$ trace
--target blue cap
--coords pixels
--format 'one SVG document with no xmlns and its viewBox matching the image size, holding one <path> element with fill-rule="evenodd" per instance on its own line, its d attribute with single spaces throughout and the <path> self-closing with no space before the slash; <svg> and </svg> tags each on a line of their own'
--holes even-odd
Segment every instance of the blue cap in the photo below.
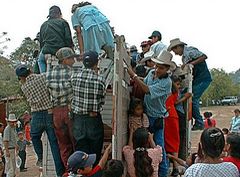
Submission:
<svg viewBox="0 0 240 177">
<path fill-rule="evenodd" d="M 94 66 L 96 63 L 97 65 L 98 59 L 98 53 L 94 51 L 87 51 L 89 52 L 85 52 L 83 55 L 83 63 L 85 67 L 90 68 Z"/>
<path fill-rule="evenodd" d="M 162 37 L 161 38 L 161 33 L 158 31 L 153 31 L 151 37 L 150 35 L 149 39 L 152 39 L 152 37 L 159 37 L 160 41 Z"/>
<path fill-rule="evenodd" d="M 83 168 L 92 166 L 95 163 L 96 159 L 96 154 L 86 154 L 85 152 L 81 151 L 77 151 L 75 152 L 69 157 L 68 162 L 68 167 L 71 172 L 76 173 L 79 168 Z"/>
<path fill-rule="evenodd" d="M 28 76 L 30 72 L 30 68 L 26 65 L 19 65 L 19 67 L 18 65 L 16 69 L 15 72 L 16 70 L 16 75 L 19 77 L 27 77 Z"/>
</svg>

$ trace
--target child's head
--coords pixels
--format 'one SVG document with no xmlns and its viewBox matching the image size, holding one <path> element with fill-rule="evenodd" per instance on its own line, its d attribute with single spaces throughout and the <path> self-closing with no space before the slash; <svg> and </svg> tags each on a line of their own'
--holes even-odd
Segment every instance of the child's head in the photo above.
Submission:
<svg viewBox="0 0 240 177">
<path fill-rule="evenodd" d="M 203 113 L 205 119 L 207 119 L 211 117 L 212 115 L 212 113 L 207 111 Z"/>
<path fill-rule="evenodd" d="M 227 136 L 227 140 L 228 152 L 230 156 L 240 159 L 240 149 L 239 151 L 240 143 L 240 135 L 235 133 L 232 133 Z"/>
<path fill-rule="evenodd" d="M 130 105 L 129 114 L 131 115 L 138 116 L 142 116 L 143 112 L 143 103 L 141 99 L 136 98 L 132 98 L 131 103 L 130 101 Z"/>
<path fill-rule="evenodd" d="M 25 122 L 25 125 L 23 126 L 29 126 L 30 124 L 30 122 L 29 121 Z"/>
<path fill-rule="evenodd" d="M 224 135 L 228 135 L 229 133 L 229 132 L 228 128 L 223 128 L 222 131 Z"/>
<path fill-rule="evenodd" d="M 96 158 L 96 154 L 87 154 L 84 152 L 80 151 L 76 151 L 69 157 L 68 162 L 68 167 L 70 171 L 71 172 L 75 174 L 80 174 L 85 175 L 90 173 L 92 169 L 94 162 L 95 164 Z"/>
<path fill-rule="evenodd" d="M 235 109 L 234 112 L 236 117 L 238 117 L 240 114 L 240 110 L 239 109 Z"/>
<path fill-rule="evenodd" d="M 182 82 L 181 78 L 175 75 L 172 75 L 171 77 L 173 86 L 172 89 L 172 91 L 173 93 L 178 91 L 181 87 L 181 80 Z"/>
<path fill-rule="evenodd" d="M 124 172 L 124 167 L 122 161 L 113 159 L 109 161 L 108 162 L 106 166 L 106 168 L 103 173 L 103 177 L 122 177 L 122 176 Z"/>
<path fill-rule="evenodd" d="M 18 138 L 21 140 L 25 139 L 24 138 L 24 133 L 21 131 L 19 131 L 18 134 Z"/>
</svg>

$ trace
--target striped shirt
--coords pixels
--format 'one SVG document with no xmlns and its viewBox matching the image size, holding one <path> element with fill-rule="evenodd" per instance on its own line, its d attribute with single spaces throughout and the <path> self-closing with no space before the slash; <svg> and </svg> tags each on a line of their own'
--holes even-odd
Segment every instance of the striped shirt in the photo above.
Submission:
<svg viewBox="0 0 240 177">
<path fill-rule="evenodd" d="M 42 111 L 52 108 L 52 105 L 49 94 L 46 84 L 46 79 L 44 74 L 30 74 L 26 79 L 26 83 L 23 84 L 21 88 L 31 108 L 31 112 Z"/>
<path fill-rule="evenodd" d="M 79 115 L 88 114 L 91 112 L 98 112 L 98 113 L 102 111 L 102 107 L 104 103 L 105 99 L 105 81 L 103 77 L 96 74 L 96 72 L 91 69 L 86 69 L 85 67 L 82 72 L 73 75 L 71 80 L 72 84 L 73 92 L 72 109 L 75 114 L 81 114 Z"/>
</svg>

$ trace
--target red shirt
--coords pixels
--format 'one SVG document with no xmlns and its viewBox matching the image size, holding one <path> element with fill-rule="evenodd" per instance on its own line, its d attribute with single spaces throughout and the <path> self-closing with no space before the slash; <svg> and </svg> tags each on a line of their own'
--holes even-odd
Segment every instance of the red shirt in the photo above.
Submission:
<svg viewBox="0 0 240 177">
<path fill-rule="evenodd" d="M 216 127 L 216 120 L 212 118 L 210 118 L 210 120 L 212 124 L 211 127 L 208 123 L 208 121 L 206 118 L 204 121 L 204 128 Z"/>
<path fill-rule="evenodd" d="M 223 160 L 225 162 L 231 162 L 235 165 L 237 166 L 238 170 L 240 170 L 240 159 L 229 156 L 230 157 L 224 157 Z"/>
</svg>

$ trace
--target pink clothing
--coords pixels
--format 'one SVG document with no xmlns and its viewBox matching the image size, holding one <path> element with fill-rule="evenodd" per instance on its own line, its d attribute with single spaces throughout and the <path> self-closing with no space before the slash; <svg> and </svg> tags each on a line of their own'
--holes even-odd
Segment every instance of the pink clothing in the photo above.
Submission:
<svg viewBox="0 0 240 177">
<path fill-rule="evenodd" d="M 147 149 L 149 157 L 152 159 L 152 166 L 154 170 L 153 175 L 150 177 L 158 177 L 158 174 L 159 164 L 162 160 L 162 148 L 160 146 L 156 146 L 158 147 Z M 124 156 L 127 163 L 127 170 L 130 177 L 136 177 L 134 163 L 134 154 L 135 150 L 130 146 L 124 146 L 123 151 Z"/>
<path fill-rule="evenodd" d="M 133 131 L 134 131 L 138 128 L 145 127 L 143 128 L 148 128 L 149 126 L 149 121 L 147 115 L 143 113 L 144 114 L 140 117 L 132 116 L 129 117 L 129 128 L 132 127 L 133 127 Z"/>
</svg>

